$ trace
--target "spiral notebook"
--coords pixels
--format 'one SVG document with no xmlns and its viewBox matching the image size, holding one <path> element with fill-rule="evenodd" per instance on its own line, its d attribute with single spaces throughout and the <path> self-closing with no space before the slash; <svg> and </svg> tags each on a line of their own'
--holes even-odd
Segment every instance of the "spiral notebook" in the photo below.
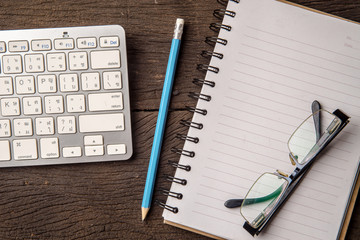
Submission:
<svg viewBox="0 0 360 240">
<path fill-rule="evenodd" d="M 182 199 L 168 196 L 163 215 L 165 223 L 170 224 L 216 238 L 237 239 L 254 239 L 243 228 L 244 221 L 238 209 L 226 209 L 223 202 L 232 198 L 243 198 L 256 179 L 264 172 L 273 172 L 277 169 L 290 173 L 294 170 L 289 160 L 287 142 L 291 134 L 304 119 L 311 114 L 311 102 L 318 99 L 324 109 L 331 111 L 339 108 L 351 117 L 349 124 L 314 164 L 302 182 L 268 226 L 257 238 L 262 239 L 332 239 L 343 238 L 347 228 L 358 189 L 357 180 L 360 151 L 360 25 L 353 22 L 286 2 L 273 0 L 236 0 L 228 2 L 227 11 L 215 11 L 225 14 L 222 24 L 211 24 L 212 28 L 221 28 L 218 37 L 206 39 L 216 42 L 213 55 L 208 67 L 205 80 L 196 79 L 197 83 L 203 83 L 201 94 L 195 95 L 199 98 L 196 108 L 190 108 L 194 113 L 192 120 L 182 122 L 189 125 L 188 138 L 184 145 L 178 165 L 170 191 L 175 194 L 182 193 Z M 187 172 L 186 166 L 191 166 L 191 170 Z"/>
</svg>

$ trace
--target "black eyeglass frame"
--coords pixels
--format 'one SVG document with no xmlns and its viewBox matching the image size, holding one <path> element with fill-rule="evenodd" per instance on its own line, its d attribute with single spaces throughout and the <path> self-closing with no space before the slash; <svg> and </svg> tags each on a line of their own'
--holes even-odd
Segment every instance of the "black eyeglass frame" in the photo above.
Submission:
<svg viewBox="0 0 360 240">
<path fill-rule="evenodd" d="M 341 120 L 341 124 L 337 129 L 330 137 L 317 151 L 308 161 L 301 165 L 296 159 L 290 151 L 289 156 L 296 167 L 294 171 L 292 172 L 290 176 L 285 176 L 279 172 L 273 173 L 275 175 L 286 180 L 288 184 L 286 188 L 282 194 L 279 201 L 270 212 L 262 224 L 257 228 L 251 226 L 247 220 L 242 227 L 247 230 L 252 236 L 258 235 L 266 226 L 270 221 L 272 217 L 282 205 L 288 198 L 309 169 L 312 164 L 316 158 L 322 151 L 341 131 L 349 122 L 349 117 L 340 110 L 338 109 L 332 113 Z"/>
</svg>

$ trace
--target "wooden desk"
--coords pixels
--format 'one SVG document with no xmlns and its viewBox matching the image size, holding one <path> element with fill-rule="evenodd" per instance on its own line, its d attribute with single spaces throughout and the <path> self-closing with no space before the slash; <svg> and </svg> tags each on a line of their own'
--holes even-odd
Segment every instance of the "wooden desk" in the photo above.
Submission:
<svg viewBox="0 0 360 240">
<path fill-rule="evenodd" d="M 174 24 L 176 17 L 183 17 L 186 21 L 186 25 L 168 122 L 158 174 L 157 188 L 169 188 L 170 184 L 160 177 L 164 174 L 173 174 L 174 169 L 166 164 L 169 159 L 177 161 L 179 157 L 170 151 L 171 146 L 181 147 L 183 143 L 175 138 L 176 133 L 187 133 L 187 128 L 181 128 L 178 123 L 180 119 L 191 119 L 191 114 L 184 110 L 186 105 L 194 106 L 196 101 L 186 97 L 189 91 L 199 92 L 199 88 L 191 83 L 193 77 L 203 77 L 204 73 L 197 72 L 196 63 L 208 63 L 207 59 L 202 58 L 199 54 L 202 50 L 211 50 L 211 47 L 204 43 L 205 36 L 216 36 L 208 27 L 209 23 L 217 21 L 212 14 L 213 9 L 222 7 L 214 0 L 57 0 L 18 0 L 14 1 L 0 0 L 0 29 L 36 28 L 112 24 L 121 24 L 127 32 L 127 41 L 130 78 L 134 144 L 135 148 L 132 160 L 125 162 L 118 162 L 36 167 L 1 169 L 0 180 L 0 239 L 195 239 L 202 239 L 198 235 L 162 224 L 162 209 L 154 205 L 145 222 L 141 221 L 141 202 L 160 99 Z M 290 0 L 298 3 L 349 19 L 360 22 L 360 0 Z M 360 206 L 358 201 L 348 231 L 347 239 L 360 239 Z M 166 197 L 156 193 L 154 198 L 165 201 Z"/>
</svg>

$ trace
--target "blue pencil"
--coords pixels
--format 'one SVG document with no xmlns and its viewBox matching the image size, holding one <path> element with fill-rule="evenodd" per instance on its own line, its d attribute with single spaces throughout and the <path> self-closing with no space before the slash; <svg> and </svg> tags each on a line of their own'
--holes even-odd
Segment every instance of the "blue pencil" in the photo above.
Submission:
<svg viewBox="0 0 360 240">
<path fill-rule="evenodd" d="M 176 22 L 169 58 L 164 83 L 158 115 L 152 149 L 149 164 L 146 182 L 143 196 L 142 207 L 142 221 L 146 218 L 148 212 L 151 206 L 151 202 L 156 178 L 156 174 L 162 145 L 162 141 L 166 124 L 166 119 L 172 91 L 172 87 L 174 79 L 177 61 L 179 53 L 180 46 L 184 23 L 183 19 L 178 18 Z"/>
</svg>

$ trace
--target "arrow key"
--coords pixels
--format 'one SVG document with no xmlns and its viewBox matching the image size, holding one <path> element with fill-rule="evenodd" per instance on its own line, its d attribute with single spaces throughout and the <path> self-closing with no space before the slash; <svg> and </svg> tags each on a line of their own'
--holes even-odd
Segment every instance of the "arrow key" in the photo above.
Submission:
<svg viewBox="0 0 360 240">
<path fill-rule="evenodd" d="M 97 145 L 99 146 L 85 146 L 85 155 L 88 156 L 99 156 L 104 155 L 104 147 L 101 145 Z"/>
</svg>

